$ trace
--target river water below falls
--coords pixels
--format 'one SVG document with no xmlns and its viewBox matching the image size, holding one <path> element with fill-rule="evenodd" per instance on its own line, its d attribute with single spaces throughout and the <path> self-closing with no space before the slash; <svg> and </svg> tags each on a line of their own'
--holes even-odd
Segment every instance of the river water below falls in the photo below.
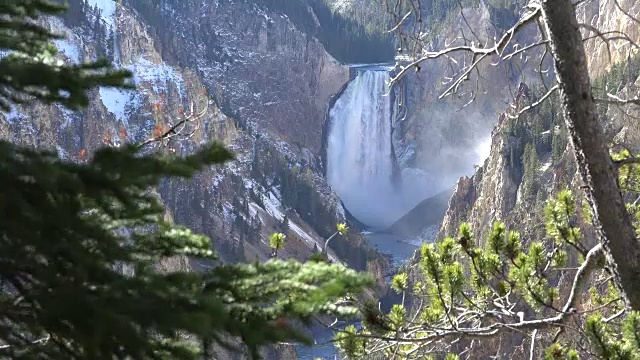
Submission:
<svg viewBox="0 0 640 360">
<path fill-rule="evenodd" d="M 410 242 L 411 240 L 394 234 L 376 233 L 364 233 L 365 237 L 371 246 L 381 252 L 390 256 L 393 262 L 396 267 L 404 263 L 413 256 L 414 252 L 418 249 L 417 245 Z M 312 360 L 319 359 L 328 360 L 341 359 L 335 346 L 330 342 L 333 338 L 333 332 L 319 325 L 311 328 L 311 334 L 316 342 L 316 346 L 308 347 L 300 346 L 296 349 L 300 360 Z"/>
</svg>

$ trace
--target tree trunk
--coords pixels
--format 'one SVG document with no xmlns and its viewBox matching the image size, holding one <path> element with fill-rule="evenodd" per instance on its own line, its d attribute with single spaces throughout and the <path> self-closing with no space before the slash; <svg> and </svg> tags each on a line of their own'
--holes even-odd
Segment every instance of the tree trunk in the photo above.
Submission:
<svg viewBox="0 0 640 360">
<path fill-rule="evenodd" d="M 336 232 L 330 236 L 325 242 L 324 246 L 323 251 L 324 254 L 328 254 L 328 245 L 331 240 L 339 233 L 337 232 Z"/>
<path fill-rule="evenodd" d="M 607 148 L 604 133 L 598 118 L 593 98 L 582 36 L 579 29 L 574 8 L 570 0 L 542 0 L 542 15 L 551 46 L 555 64 L 556 75 L 559 86 L 563 112 L 577 161 L 580 175 L 586 186 L 587 199 L 590 203 L 597 234 L 606 250 L 610 265 L 618 279 L 618 285 L 628 305 L 635 310 L 640 310 L 640 244 L 636 238 L 630 216 L 626 210 L 617 179 L 617 172 Z"/>
</svg>

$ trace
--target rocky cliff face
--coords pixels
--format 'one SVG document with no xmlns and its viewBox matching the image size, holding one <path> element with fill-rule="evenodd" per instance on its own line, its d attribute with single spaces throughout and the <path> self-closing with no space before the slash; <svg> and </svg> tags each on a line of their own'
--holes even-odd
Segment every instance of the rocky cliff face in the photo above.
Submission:
<svg viewBox="0 0 640 360">
<path fill-rule="evenodd" d="M 640 4 L 632 0 L 620 0 L 616 1 L 610 0 L 591 0 L 580 4 L 577 9 L 578 22 L 600 30 L 605 37 L 614 39 L 608 46 L 598 35 L 587 27 L 583 29 L 583 34 L 590 39 L 585 42 L 585 50 L 589 57 L 589 68 L 592 76 L 601 76 L 615 64 L 627 60 L 630 54 L 635 52 L 632 45 L 627 40 L 637 43 L 640 38 L 640 27 L 636 19 L 640 11 Z M 616 40 L 611 35 L 621 36 Z"/>
<path fill-rule="evenodd" d="M 453 70 L 469 62 L 472 58 L 454 55 L 424 62 L 417 72 L 412 71 L 397 88 L 401 102 L 395 124 L 394 145 L 401 167 L 414 167 L 428 171 L 449 174 L 447 181 L 454 181 L 462 173 L 473 174 L 472 165 L 479 165 L 488 154 L 490 133 L 504 107 L 513 103 L 518 92 L 518 84 L 525 79 L 528 84 L 539 78 L 534 61 L 541 53 L 531 49 L 528 56 L 516 56 L 506 63 L 496 66 L 496 58 L 483 62 L 479 67 L 479 72 L 471 74 L 457 97 L 438 98 L 451 84 Z M 618 62 L 627 60 L 635 51 L 629 41 L 636 43 L 640 36 L 640 27 L 633 17 L 640 13 L 640 3 L 630 0 L 622 1 L 593 0 L 581 2 L 577 7 L 578 21 L 584 25 L 585 44 L 592 76 L 597 77 L 602 75 Z M 475 5 L 464 8 L 462 17 L 457 7 L 452 10 L 454 19 L 446 19 L 446 25 L 429 44 L 431 51 L 462 44 L 462 38 L 480 42 L 489 41 L 502 34 L 499 22 L 485 2 L 479 2 Z M 534 42 L 537 31 L 533 25 L 522 30 L 512 41 L 513 48 L 506 49 L 505 53 Z M 599 29 L 604 37 L 599 37 L 590 27 Z M 611 39 L 607 46 L 602 38 Z M 546 77 L 554 75 L 547 71 Z M 552 66 L 547 62 L 545 68 Z"/>
<path fill-rule="evenodd" d="M 517 137 L 510 135 L 508 129 L 513 126 L 514 121 L 505 115 L 511 114 L 525 103 L 530 95 L 527 86 L 523 84 L 515 100 L 514 105 L 499 117 L 497 124 L 491 134 L 491 149 L 489 157 L 473 176 L 461 178 L 449 202 L 449 207 L 441 228 L 439 237 L 456 234 L 457 225 L 462 221 L 470 221 L 477 232 L 482 233 L 494 220 L 502 220 L 521 227 L 539 219 L 540 214 L 535 214 L 527 209 L 535 200 L 525 199 L 522 195 L 524 185 L 522 170 L 510 162 L 509 156 L 516 145 Z M 632 41 L 637 42 L 640 38 L 640 26 L 629 16 L 637 17 L 640 12 L 640 6 L 634 2 L 617 2 L 630 16 L 624 14 L 613 0 L 593 1 L 584 2 L 578 9 L 579 20 L 597 26 L 602 32 L 615 31 L 624 31 Z M 539 166 L 537 177 L 539 183 L 540 199 L 545 198 L 563 186 L 569 186 L 579 192 L 579 185 L 575 162 L 569 148 L 565 146 L 562 150 L 561 156 L 553 157 L 550 151 L 538 151 Z M 601 109 L 604 129 L 612 144 L 622 145 L 631 149 L 639 149 L 640 131 L 634 118 L 639 109 L 632 107 L 605 106 Z M 589 67 L 593 78 L 601 77 L 618 62 L 625 62 L 636 53 L 627 45 L 622 46 L 611 46 L 611 63 L 603 41 L 586 40 Z M 637 74 L 619 87 L 620 96 L 626 96 L 630 89 L 637 89 L 638 83 Z M 548 133 L 542 134 L 540 138 L 560 131 L 561 118 Z M 536 112 L 525 115 L 522 124 L 530 124 Z"/>
<path fill-rule="evenodd" d="M 489 229 L 492 222 L 497 220 L 508 221 L 515 225 L 515 220 L 520 214 L 515 211 L 517 206 L 521 211 L 526 202 L 522 197 L 517 197 L 523 183 L 523 174 L 516 164 L 509 163 L 509 155 L 517 145 L 518 139 L 506 133 L 510 120 L 505 113 L 501 115 L 497 124 L 491 135 L 491 150 L 489 156 L 473 176 L 460 178 L 455 190 L 449 201 L 449 207 L 445 215 L 438 237 L 440 239 L 446 236 L 456 236 L 459 223 L 467 221 L 471 223 L 475 232 L 480 240 Z M 542 167 L 540 177 L 547 178 L 552 171 L 550 163 L 545 163 Z M 540 155 L 551 161 L 549 153 Z M 520 99 L 523 99 L 525 95 L 521 95 Z M 549 190 L 545 188 L 541 191 Z"/>
<path fill-rule="evenodd" d="M 321 178 L 317 160 L 321 142 L 324 117 L 330 96 L 337 92 L 349 79 L 348 68 L 339 64 L 326 52 L 318 41 L 296 28 L 286 16 L 270 12 L 252 2 L 209 1 L 205 2 L 165 1 L 158 7 L 151 7 L 142 1 L 129 1 L 128 6 L 118 7 L 117 13 L 133 12 L 145 28 L 147 42 L 162 59 L 176 66 L 193 72 L 225 114 L 234 117 L 233 126 L 238 136 L 230 145 L 239 157 L 225 173 L 200 175 L 214 187 L 188 186 L 186 194 L 178 196 L 181 185 L 167 184 L 166 193 L 171 199 L 168 203 L 193 209 L 194 213 L 182 212 L 177 218 L 201 229 L 223 229 L 214 235 L 220 239 L 227 238 L 229 232 L 238 234 L 240 241 L 235 246 L 259 247 L 261 251 L 252 251 L 244 257 L 251 258 L 266 253 L 264 234 L 274 230 L 287 215 L 290 224 L 292 253 L 302 257 L 319 244 L 319 235 L 326 236 L 335 223 L 344 219 L 342 207 Z M 124 63 L 133 62 L 141 46 L 132 43 L 132 55 L 119 55 Z M 120 47 L 127 47 L 126 34 L 131 33 L 123 20 L 122 36 L 118 37 Z M 305 191 L 314 201 L 288 197 L 289 192 Z M 365 250 L 353 252 L 361 255 L 353 264 L 365 268 Z M 345 249 L 362 246 L 361 239 L 354 239 L 355 245 L 344 245 Z M 224 214 L 225 220 L 213 221 L 212 213 Z M 203 202 L 212 197 L 216 200 L 207 206 Z M 286 184 L 279 182 L 283 177 L 289 180 Z"/>
<path fill-rule="evenodd" d="M 416 71 L 411 71 L 396 87 L 398 102 L 394 127 L 394 146 L 400 167 L 419 169 L 438 176 L 442 181 L 440 191 L 450 186 L 463 174 L 472 175 L 475 165 L 479 165 L 488 156 L 491 130 L 496 122 L 497 115 L 508 102 L 515 97 L 520 78 L 533 76 L 533 72 L 524 65 L 524 59 L 515 59 L 510 63 L 495 65 L 497 59 L 488 59 L 481 64 L 478 73 L 472 73 L 457 95 L 439 98 L 451 86 L 454 75 L 463 64 L 467 64 L 472 58 L 453 53 L 451 57 L 443 57 L 423 62 Z M 491 24 L 489 8 L 482 4 L 464 9 L 464 18 L 456 10 L 454 19 L 449 19 L 446 26 L 429 44 L 431 51 L 462 44 L 463 39 L 494 39 L 497 30 Z M 527 28 L 514 42 L 521 42 L 531 35 L 533 29 Z"/>
<path fill-rule="evenodd" d="M 51 19 L 51 27 L 67 34 L 69 39 L 57 44 L 66 61 L 78 62 L 106 54 L 116 65 L 133 70 L 137 90 L 128 92 L 103 87 L 93 92 L 90 106 L 84 112 L 72 113 L 61 108 L 38 105 L 22 108 L 4 117 L 3 135 L 25 144 L 57 148 L 66 158 L 77 158 L 83 150 L 88 154 L 106 142 L 142 141 L 151 136 L 155 128 L 176 121 L 194 105 L 196 112 L 210 102 L 201 127 L 190 140 L 179 144 L 178 152 L 187 153 L 204 141 L 221 140 L 236 152 L 237 160 L 221 168 L 207 170 L 189 182 L 166 181 L 159 191 L 178 221 L 210 235 L 222 248 L 222 253 L 229 261 L 268 254 L 264 238 L 290 209 L 295 238 L 312 248 L 320 238 L 311 226 L 295 216 L 293 205 L 283 205 L 277 187 L 273 190 L 270 182 L 257 183 L 254 179 L 260 174 L 273 179 L 273 174 L 251 173 L 252 164 L 261 151 L 271 151 L 274 157 L 283 159 L 283 166 L 295 165 L 311 171 L 317 156 L 303 146 L 313 148 L 322 131 L 322 120 L 330 93 L 348 80 L 348 70 L 335 62 L 313 39 L 308 39 L 280 17 L 273 33 L 267 31 L 268 16 L 256 7 L 237 9 L 230 7 L 223 9 L 231 14 L 215 13 L 223 18 L 245 11 L 245 21 L 255 20 L 256 39 L 249 37 L 245 45 L 237 39 L 243 39 L 238 32 L 247 28 L 235 22 L 226 22 L 238 27 L 223 32 L 237 35 L 232 56 L 240 61 L 232 66 L 185 48 L 189 43 L 179 42 L 177 47 L 160 46 L 158 38 L 173 38 L 181 29 L 153 29 L 140 13 L 126 5 L 96 1 L 81 5 L 81 13 L 74 23 Z M 342 220 L 338 199 L 329 192 L 320 197 L 315 207 L 333 215 L 332 221 Z M 272 37 L 273 48 L 268 51 L 256 41 L 260 36 Z M 168 7 L 164 10 L 176 19 L 190 18 L 190 14 L 180 14 Z M 211 41 L 198 47 L 219 46 L 224 50 L 228 43 Z M 308 86 L 305 93 L 291 86 L 294 82 Z M 170 54 L 184 54 L 185 61 L 179 64 Z M 245 250 L 239 249 L 249 236 L 254 240 Z M 225 104 L 233 118 L 223 113 L 218 104 Z M 306 58 L 294 59 L 303 49 L 307 49 Z M 268 104 L 262 94 L 280 102 Z M 283 138 L 301 139 L 295 146 Z M 314 133 L 318 135 L 305 140 L 299 136 Z M 300 77 L 298 81 L 291 80 L 293 72 Z M 274 112 L 258 110 L 271 107 Z M 255 47 L 256 51 L 249 55 L 249 49 Z M 291 182 L 304 181 L 301 176 Z M 246 16 L 249 10 L 254 12 L 253 16 Z M 270 72 L 272 80 L 264 80 Z M 205 70 L 198 63 L 208 65 Z M 287 66 L 298 67 L 297 72 Z"/>
<path fill-rule="evenodd" d="M 320 149 L 323 120 L 329 97 L 336 93 L 349 79 L 348 68 L 341 65 L 328 54 L 318 40 L 307 35 L 293 25 L 286 16 L 268 11 L 253 1 L 218 1 L 165 1 L 161 8 L 153 11 L 144 6 L 144 1 L 130 1 L 131 6 L 140 10 L 143 18 L 155 19 L 156 25 L 151 20 L 149 30 L 153 35 L 155 48 L 169 62 L 191 68 L 201 76 L 207 87 L 215 90 L 212 94 L 225 109 L 242 121 L 257 126 L 259 131 L 268 132 L 296 146 L 309 149 L 316 154 Z"/>
</svg>

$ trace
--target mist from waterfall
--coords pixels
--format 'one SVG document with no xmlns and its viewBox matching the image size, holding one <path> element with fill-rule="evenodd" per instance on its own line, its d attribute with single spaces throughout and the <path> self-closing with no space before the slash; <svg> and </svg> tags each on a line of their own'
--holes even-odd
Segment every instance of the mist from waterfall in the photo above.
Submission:
<svg viewBox="0 0 640 360">
<path fill-rule="evenodd" d="M 331 123 L 327 146 L 327 176 L 329 184 L 342 200 L 345 206 L 354 217 L 365 224 L 375 228 L 384 228 L 390 225 L 427 196 L 426 186 L 403 186 L 404 178 L 394 185 L 392 180 L 394 164 L 392 154 L 392 111 L 391 96 L 387 94 L 389 90 L 385 82 L 389 79 L 389 73 L 383 68 L 357 70 L 358 74 L 347 87 L 330 111 L 330 119 Z M 411 185 L 423 183 L 415 179 L 406 179 Z"/>
</svg>

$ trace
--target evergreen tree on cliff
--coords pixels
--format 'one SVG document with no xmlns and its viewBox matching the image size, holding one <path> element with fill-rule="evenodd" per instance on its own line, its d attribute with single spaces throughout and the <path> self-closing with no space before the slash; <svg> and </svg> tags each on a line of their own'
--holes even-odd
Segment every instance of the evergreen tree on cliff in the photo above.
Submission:
<svg viewBox="0 0 640 360">
<path fill-rule="evenodd" d="M 52 151 L 22 148 L 0 140 L 0 342 L 0 357 L 15 359 L 200 359 L 202 343 L 231 347 L 234 339 L 240 339 L 256 357 L 260 346 L 286 340 L 308 340 L 288 325 L 290 321 L 304 320 L 317 313 L 349 313 L 353 309 L 333 305 L 334 301 L 362 287 L 368 280 L 343 267 L 317 263 L 303 265 L 292 261 L 272 261 L 250 265 L 217 265 L 207 273 L 184 272 L 160 273 L 156 270 L 159 262 L 175 256 L 193 256 L 215 260 L 209 239 L 165 221 L 163 207 L 153 189 L 163 177 L 189 177 L 202 168 L 232 160 L 233 156 L 219 143 L 210 144 L 183 158 L 141 154 L 137 145 L 101 149 L 81 163 L 63 161 Z M 58 61 L 52 40 L 59 37 L 37 24 L 47 16 L 60 14 L 65 7 L 48 0 L 1 0 L 0 5 L 0 48 L 6 55 L 0 61 L 0 108 L 11 111 L 12 104 L 38 101 L 61 104 L 72 109 L 82 108 L 88 101 L 87 90 L 99 86 L 125 86 L 129 72 L 112 69 L 105 61 L 79 65 L 66 65 Z"/>
</svg>

